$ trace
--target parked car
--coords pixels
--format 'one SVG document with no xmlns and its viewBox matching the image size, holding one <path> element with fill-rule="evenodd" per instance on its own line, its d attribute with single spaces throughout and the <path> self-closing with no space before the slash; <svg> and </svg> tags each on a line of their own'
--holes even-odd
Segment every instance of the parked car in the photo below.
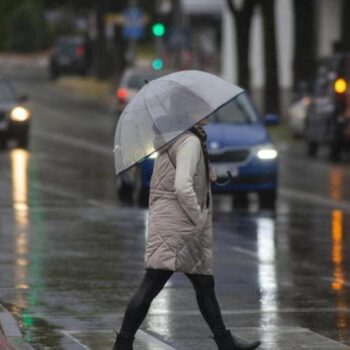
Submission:
<svg viewBox="0 0 350 350">
<path fill-rule="evenodd" d="M 31 111 L 25 106 L 25 102 L 28 100 L 28 96 L 19 96 L 8 79 L 0 78 L 0 148 L 5 148 L 9 140 L 15 140 L 18 146 L 25 148 L 28 146 L 29 140 L 29 130 L 31 118 Z"/>
<path fill-rule="evenodd" d="M 86 38 L 79 36 L 67 36 L 58 38 L 52 49 L 49 65 L 49 72 L 50 78 L 55 79 L 64 74 L 72 74 L 86 75 L 90 67 L 91 61 L 91 50 Z"/>
<path fill-rule="evenodd" d="M 208 135 L 207 143 L 210 161 L 217 174 L 219 184 L 212 184 L 212 192 L 232 194 L 234 206 L 247 205 L 247 194 L 255 191 L 259 197 L 260 207 L 265 208 L 274 208 L 276 202 L 278 178 L 278 153 L 270 138 L 263 119 L 259 115 L 247 94 L 243 93 L 227 104 L 209 117 L 209 124 L 205 127 Z M 137 195 L 140 204 L 147 204 L 149 193 L 150 182 L 154 163 L 157 156 L 156 153 L 140 163 L 137 169 L 132 169 L 126 176 L 131 184 L 137 189 Z M 270 117 L 266 122 L 270 124 L 277 123 L 277 119 Z M 230 172 L 233 181 L 229 181 L 230 177 L 228 171 Z"/>
<path fill-rule="evenodd" d="M 329 58 L 322 60 L 318 65 L 311 102 L 309 106 L 306 118 L 305 131 L 305 139 L 307 146 L 307 152 L 309 156 L 314 157 L 316 156 L 320 146 L 326 146 L 329 150 L 330 159 L 335 160 L 339 158 L 342 152 L 350 150 L 350 92 L 349 88 L 350 74 L 350 53 L 339 53 Z"/>
<path fill-rule="evenodd" d="M 116 100 L 116 109 L 117 113 L 121 113 L 125 107 L 128 103 L 145 84 L 145 83 L 170 73 L 171 72 L 163 70 L 161 71 L 156 71 L 139 68 L 131 68 L 125 70 L 115 94 Z"/>
</svg>

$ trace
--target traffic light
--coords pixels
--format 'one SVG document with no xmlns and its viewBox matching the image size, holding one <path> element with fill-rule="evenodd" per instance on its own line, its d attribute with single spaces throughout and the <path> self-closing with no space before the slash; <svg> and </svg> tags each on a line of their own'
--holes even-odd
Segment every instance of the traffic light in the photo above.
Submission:
<svg viewBox="0 0 350 350">
<path fill-rule="evenodd" d="M 152 68 L 155 70 L 159 70 L 163 69 L 164 65 L 164 63 L 162 59 L 161 58 L 157 58 L 152 61 Z"/>
<path fill-rule="evenodd" d="M 347 88 L 347 82 L 344 78 L 340 77 L 339 78 L 338 77 L 334 83 L 334 89 L 336 93 L 340 94 L 344 94 L 346 92 Z"/>
<path fill-rule="evenodd" d="M 165 34 L 165 27 L 163 23 L 157 22 L 159 23 L 154 23 L 152 26 L 152 34 L 157 37 L 163 37 Z"/>
</svg>

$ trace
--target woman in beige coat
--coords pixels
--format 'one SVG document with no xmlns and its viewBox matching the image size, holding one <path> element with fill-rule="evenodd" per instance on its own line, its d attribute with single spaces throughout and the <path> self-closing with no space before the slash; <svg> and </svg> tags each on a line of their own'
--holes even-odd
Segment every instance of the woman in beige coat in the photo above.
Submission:
<svg viewBox="0 0 350 350">
<path fill-rule="evenodd" d="M 148 234 L 145 261 L 146 272 L 140 287 L 128 305 L 122 325 L 117 337 L 113 350 L 131 350 L 135 334 L 146 316 L 152 301 L 162 289 L 174 272 L 183 272 L 189 278 L 196 292 L 197 301 L 202 315 L 213 333 L 219 350 L 255 349 L 259 346 L 259 342 L 248 344 L 243 343 L 231 335 L 224 325 L 214 289 L 212 241 L 212 205 L 210 187 L 210 181 L 215 180 L 215 174 L 209 170 L 207 150 L 205 142 L 207 136 L 201 126 L 207 123 L 203 121 L 181 136 L 169 146 L 161 152 L 155 164 L 151 182 L 149 205 L 149 211 Z"/>
</svg>

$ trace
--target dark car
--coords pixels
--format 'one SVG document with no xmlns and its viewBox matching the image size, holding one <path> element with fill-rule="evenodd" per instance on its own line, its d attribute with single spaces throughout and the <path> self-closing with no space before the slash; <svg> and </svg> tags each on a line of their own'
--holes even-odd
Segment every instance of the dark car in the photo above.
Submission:
<svg viewBox="0 0 350 350">
<path fill-rule="evenodd" d="M 0 148 L 5 148 L 8 141 L 15 140 L 18 146 L 25 148 L 28 146 L 29 140 L 29 130 L 31 117 L 31 113 L 29 109 L 25 107 L 24 103 L 29 98 L 26 96 L 19 96 L 10 82 L 4 78 L 0 78 Z"/>
<path fill-rule="evenodd" d="M 340 157 L 342 152 L 350 150 L 350 92 L 349 88 L 350 76 L 350 53 L 342 54 L 338 53 L 332 57 L 319 62 L 312 96 L 307 110 L 305 126 L 305 138 L 307 145 L 307 151 L 309 156 L 315 157 L 321 145 L 328 147 L 330 159 L 336 160 Z"/>
<path fill-rule="evenodd" d="M 61 37 L 57 40 L 52 49 L 49 66 L 49 73 L 51 78 L 54 79 L 64 74 L 73 74 L 86 75 L 90 67 L 91 61 L 91 53 L 90 46 L 86 38 L 78 36 L 69 36 L 67 37 Z"/>
</svg>

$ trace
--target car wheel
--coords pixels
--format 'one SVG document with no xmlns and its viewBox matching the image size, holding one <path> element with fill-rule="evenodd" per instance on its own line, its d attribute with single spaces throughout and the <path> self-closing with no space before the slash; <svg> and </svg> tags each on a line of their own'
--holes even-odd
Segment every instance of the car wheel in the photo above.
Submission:
<svg viewBox="0 0 350 350">
<path fill-rule="evenodd" d="M 119 188 L 118 189 L 118 196 L 122 202 L 132 202 L 133 195 L 134 189 L 132 185 L 128 183 L 122 181 Z"/>
<path fill-rule="evenodd" d="M 261 192 L 258 194 L 259 198 L 260 209 L 267 209 L 274 210 L 276 207 L 277 194 L 276 190 L 268 190 L 270 191 L 265 191 Z"/>
<path fill-rule="evenodd" d="M 307 155 L 310 157 L 315 158 L 317 156 L 318 150 L 318 144 L 316 142 L 310 141 L 309 143 L 308 141 L 307 148 Z"/>
<path fill-rule="evenodd" d="M 247 193 L 237 193 L 233 195 L 232 200 L 232 205 L 234 209 L 247 209 L 248 207 L 248 197 Z"/>
<path fill-rule="evenodd" d="M 149 199 L 149 194 L 150 192 L 148 188 L 142 187 L 141 187 L 139 191 L 137 201 L 138 201 L 138 205 L 142 207 L 148 207 Z"/>
</svg>

